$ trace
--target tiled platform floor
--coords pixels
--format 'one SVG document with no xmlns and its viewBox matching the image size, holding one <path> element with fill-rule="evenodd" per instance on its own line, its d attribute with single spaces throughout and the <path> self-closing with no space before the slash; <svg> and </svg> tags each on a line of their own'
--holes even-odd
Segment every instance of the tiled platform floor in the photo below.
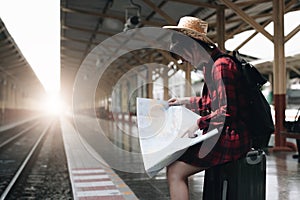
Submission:
<svg viewBox="0 0 300 200">
<path fill-rule="evenodd" d="M 300 196 L 300 165 L 297 160 L 292 158 L 292 155 L 296 152 L 272 152 L 267 155 L 266 200 L 298 200 Z M 145 200 L 170 200 L 165 170 L 162 170 L 158 175 L 150 179 L 146 174 L 128 173 L 129 172 L 116 171 L 119 176 L 129 187 L 134 193 L 138 199 Z M 124 162 L 119 162 L 119 165 L 142 166 L 140 157 L 130 157 L 127 160 L 124 156 L 124 151 L 108 151 L 108 146 L 103 143 L 98 143 L 104 139 L 98 135 L 99 129 L 95 129 L 92 124 L 89 124 L 89 120 L 83 121 L 82 122 L 81 126 L 86 126 L 82 134 L 87 141 L 101 157 L 110 159 L 113 158 L 124 160 Z M 126 150 L 133 151 L 140 149 L 136 136 L 136 131 L 134 126 L 128 126 L 124 124 L 117 126 L 110 122 L 101 122 L 101 127 L 104 132 L 111 137 L 114 144 L 121 147 Z M 204 171 L 193 176 L 189 180 L 190 186 L 191 200 L 201 200 L 203 191 Z M 96 136 L 100 137 L 97 140 Z M 123 134 L 125 133 L 130 135 Z"/>
</svg>

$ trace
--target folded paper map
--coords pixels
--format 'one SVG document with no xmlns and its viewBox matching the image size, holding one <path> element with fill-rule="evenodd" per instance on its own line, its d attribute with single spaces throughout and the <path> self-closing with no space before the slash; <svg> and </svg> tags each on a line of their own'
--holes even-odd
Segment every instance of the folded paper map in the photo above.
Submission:
<svg viewBox="0 0 300 200">
<path fill-rule="evenodd" d="M 137 120 L 140 146 L 145 170 L 150 177 L 154 176 L 162 169 L 179 158 L 185 151 L 189 147 L 205 140 L 213 136 L 217 135 L 218 131 L 215 129 L 203 135 L 200 130 L 195 133 L 199 136 L 193 138 L 189 138 L 188 135 L 183 136 L 186 131 L 201 117 L 183 106 L 171 106 L 169 107 L 167 102 L 159 100 L 142 98 L 137 98 Z"/>
</svg>

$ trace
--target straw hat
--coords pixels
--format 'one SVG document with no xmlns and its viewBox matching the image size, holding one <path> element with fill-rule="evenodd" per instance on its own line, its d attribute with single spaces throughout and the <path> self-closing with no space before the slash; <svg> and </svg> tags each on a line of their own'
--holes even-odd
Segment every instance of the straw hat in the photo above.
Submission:
<svg viewBox="0 0 300 200">
<path fill-rule="evenodd" d="M 177 26 L 163 26 L 163 28 L 174 30 L 181 32 L 184 34 L 196 39 L 200 40 L 208 44 L 215 46 L 215 43 L 209 38 L 207 36 L 208 23 L 198 18 L 189 16 L 185 16 L 180 19 L 179 22 Z"/>
</svg>

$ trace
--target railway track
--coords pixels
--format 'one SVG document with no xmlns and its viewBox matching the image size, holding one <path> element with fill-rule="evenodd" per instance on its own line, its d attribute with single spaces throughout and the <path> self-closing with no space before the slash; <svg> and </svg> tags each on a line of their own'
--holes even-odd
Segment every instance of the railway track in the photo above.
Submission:
<svg viewBox="0 0 300 200">
<path fill-rule="evenodd" d="M 0 132 L 0 192 L 1 195 L 0 200 L 9 199 L 72 199 L 71 185 L 67 168 L 67 163 L 65 155 L 63 142 L 61 134 L 59 120 L 54 119 L 53 121 L 40 120 L 34 123 L 28 124 L 24 127 L 15 128 L 9 131 L 11 136 L 7 138 L 7 130 L 4 134 Z"/>
</svg>

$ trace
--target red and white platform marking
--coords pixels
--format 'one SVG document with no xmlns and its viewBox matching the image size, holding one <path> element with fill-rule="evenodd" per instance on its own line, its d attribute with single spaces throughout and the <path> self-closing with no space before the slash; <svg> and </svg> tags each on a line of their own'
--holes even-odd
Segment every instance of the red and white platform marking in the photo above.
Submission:
<svg viewBox="0 0 300 200">
<path fill-rule="evenodd" d="M 120 178 L 113 173 L 110 169 L 92 168 L 88 169 L 89 168 L 84 168 L 80 169 L 72 169 L 72 174 L 71 174 L 74 186 L 76 197 L 81 200 L 82 199 L 90 200 L 91 199 L 97 199 L 106 200 L 110 199 L 117 200 L 125 200 L 124 195 L 130 195 L 134 194 L 129 190 L 126 190 L 125 187 L 126 186 Z"/>
<path fill-rule="evenodd" d="M 128 186 L 124 182 L 96 152 L 94 152 L 92 148 L 87 151 L 87 144 L 83 145 L 84 141 L 79 136 L 79 135 L 73 126 L 67 119 L 61 118 L 61 128 L 63 135 L 65 149 L 68 162 L 69 173 L 72 186 L 73 198 L 76 200 L 136 200 L 138 199 Z"/>
</svg>

